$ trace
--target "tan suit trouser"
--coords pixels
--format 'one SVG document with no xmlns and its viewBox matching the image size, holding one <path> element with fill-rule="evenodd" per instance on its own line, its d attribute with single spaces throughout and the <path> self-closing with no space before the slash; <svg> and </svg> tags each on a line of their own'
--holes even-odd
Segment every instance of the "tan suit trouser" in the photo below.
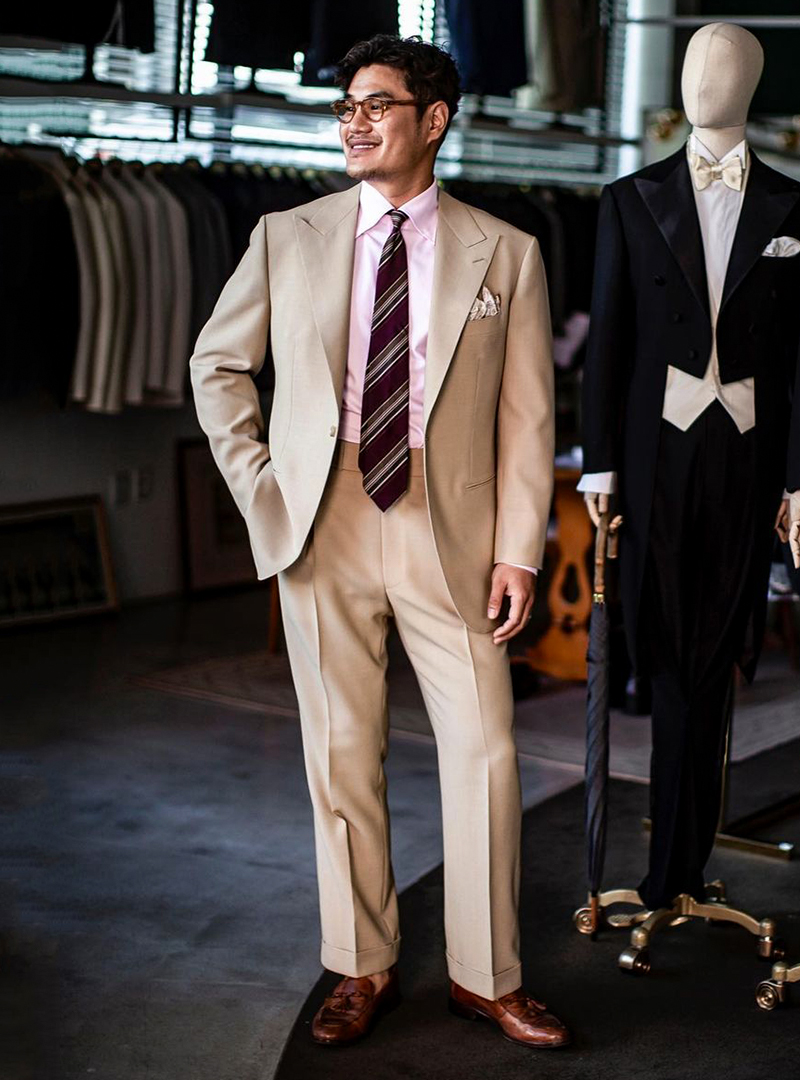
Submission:
<svg viewBox="0 0 800 1080">
<path fill-rule="evenodd" d="M 494 646 L 491 634 L 475 633 L 464 624 L 451 601 L 434 546 L 427 506 L 421 450 L 412 450 L 409 490 L 384 514 L 364 492 L 357 462 L 358 445 L 340 441 L 309 542 L 298 560 L 278 576 L 288 651 L 300 707 L 305 759 L 314 816 L 321 914 L 323 966 L 345 975 L 360 976 L 384 970 L 397 960 L 399 945 L 398 909 L 391 862 L 384 762 L 387 749 L 388 721 L 386 679 L 388 618 L 392 616 L 420 684 L 437 743 L 443 813 L 446 941 L 449 976 L 468 990 L 493 1000 L 520 986 L 517 921 L 521 805 L 518 767 L 513 731 L 513 704 L 506 646 Z"/>
</svg>

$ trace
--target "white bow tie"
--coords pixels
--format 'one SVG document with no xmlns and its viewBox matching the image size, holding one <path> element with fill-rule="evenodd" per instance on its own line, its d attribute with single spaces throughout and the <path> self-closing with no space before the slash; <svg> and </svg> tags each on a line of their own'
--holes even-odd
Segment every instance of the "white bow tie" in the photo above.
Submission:
<svg viewBox="0 0 800 1080">
<path fill-rule="evenodd" d="M 714 181 L 722 180 L 727 187 L 737 191 L 742 191 L 745 168 L 740 156 L 735 155 L 724 162 L 709 162 L 706 158 L 692 151 L 689 155 L 689 163 L 694 183 L 697 190 L 702 191 Z"/>
</svg>

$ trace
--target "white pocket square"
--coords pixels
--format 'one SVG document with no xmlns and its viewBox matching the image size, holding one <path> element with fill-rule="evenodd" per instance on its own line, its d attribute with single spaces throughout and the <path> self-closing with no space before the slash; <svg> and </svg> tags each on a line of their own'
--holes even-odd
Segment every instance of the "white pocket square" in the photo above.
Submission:
<svg viewBox="0 0 800 1080">
<path fill-rule="evenodd" d="M 478 296 L 473 303 L 468 316 L 468 321 L 473 321 L 498 315 L 500 311 L 500 294 L 494 295 L 484 286 Z"/>
<path fill-rule="evenodd" d="M 792 257 L 800 254 L 800 240 L 794 238 L 789 236 L 774 237 L 765 248 L 762 254 L 763 256 L 782 257 Z"/>
</svg>

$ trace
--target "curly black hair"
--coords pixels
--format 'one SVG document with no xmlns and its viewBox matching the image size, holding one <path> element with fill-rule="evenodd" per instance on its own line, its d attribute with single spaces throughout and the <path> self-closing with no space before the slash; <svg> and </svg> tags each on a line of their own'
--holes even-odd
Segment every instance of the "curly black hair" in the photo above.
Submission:
<svg viewBox="0 0 800 1080">
<path fill-rule="evenodd" d="M 442 100 L 448 105 L 449 117 L 442 140 L 457 112 L 461 93 L 459 73 L 454 58 L 442 48 L 424 41 L 419 36 L 404 38 L 387 34 L 377 34 L 369 39 L 356 43 L 337 65 L 335 83 L 346 92 L 352 79 L 360 68 L 375 64 L 391 67 L 402 72 L 407 89 L 411 95 L 423 104 L 418 106 L 418 112 L 421 117 L 427 104 Z"/>
</svg>

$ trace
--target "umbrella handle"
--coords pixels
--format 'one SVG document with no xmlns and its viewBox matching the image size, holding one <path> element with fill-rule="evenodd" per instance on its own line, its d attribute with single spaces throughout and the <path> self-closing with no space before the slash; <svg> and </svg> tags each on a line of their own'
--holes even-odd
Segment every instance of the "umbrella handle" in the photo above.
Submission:
<svg viewBox="0 0 800 1080">
<path fill-rule="evenodd" d="M 598 603 L 605 603 L 605 566 L 609 533 L 609 512 L 600 513 L 595 542 L 593 602 Z"/>
</svg>

